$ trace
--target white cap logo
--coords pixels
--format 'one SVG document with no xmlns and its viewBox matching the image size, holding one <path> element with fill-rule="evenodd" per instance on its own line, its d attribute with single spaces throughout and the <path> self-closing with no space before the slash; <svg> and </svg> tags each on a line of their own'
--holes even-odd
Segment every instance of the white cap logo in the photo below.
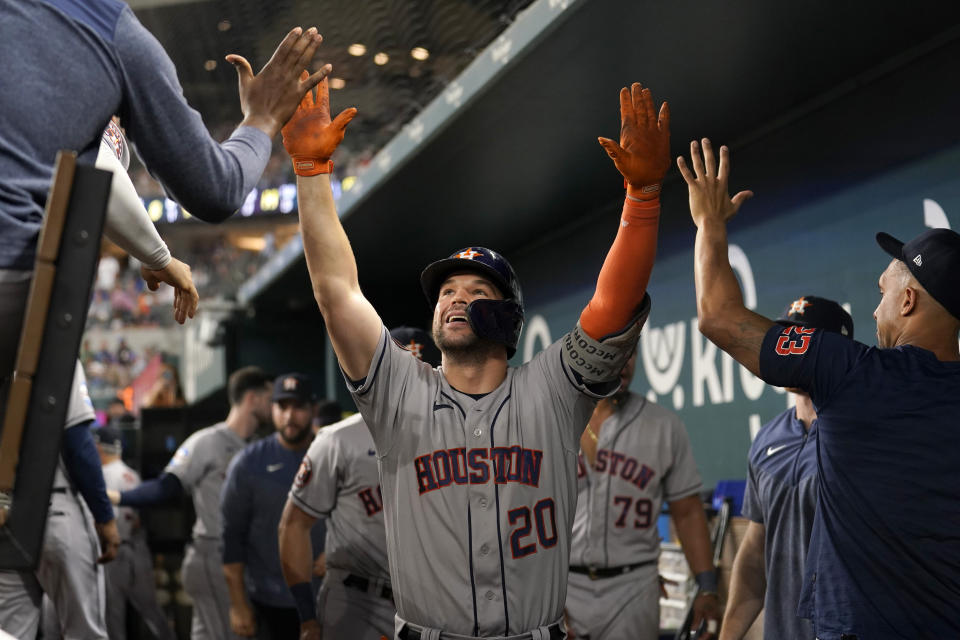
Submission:
<svg viewBox="0 0 960 640">
<path fill-rule="evenodd" d="M 923 265 L 922 264 L 922 258 L 921 254 L 918 254 L 913 260 L 913 261 L 918 267 Z"/>
</svg>

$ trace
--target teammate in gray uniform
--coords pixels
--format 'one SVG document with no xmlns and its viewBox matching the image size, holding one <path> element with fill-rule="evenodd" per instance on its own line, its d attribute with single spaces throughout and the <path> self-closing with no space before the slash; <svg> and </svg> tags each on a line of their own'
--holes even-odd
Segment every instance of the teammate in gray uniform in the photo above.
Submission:
<svg viewBox="0 0 960 640">
<path fill-rule="evenodd" d="M 658 119 L 650 92 L 636 84 L 620 93 L 622 126 L 620 141 L 600 140 L 629 185 L 617 235 L 602 267 L 595 294 L 572 331 L 521 367 L 510 368 L 506 362 L 515 352 L 523 319 L 522 294 L 515 274 L 502 255 L 481 247 L 469 247 L 427 267 L 420 282 L 433 310 L 433 336 L 444 357 L 438 370 L 411 358 L 390 337 L 379 316 L 360 290 L 355 259 L 336 212 L 329 181 L 330 158 L 353 114 L 349 109 L 331 121 L 324 83 L 316 102 L 309 94 L 282 133 L 298 177 L 301 228 L 313 290 L 342 369 L 376 447 L 380 471 L 391 581 L 397 612 L 397 638 L 561 638 L 571 529 L 576 500 L 579 439 L 597 398 L 616 392 L 617 375 L 630 354 L 650 308 L 645 291 L 653 262 L 659 213 L 659 186 L 669 165 L 668 113 L 665 104 Z"/>
<path fill-rule="evenodd" d="M 719 623 L 720 615 L 716 579 L 705 515 L 699 494 L 702 485 L 684 425 L 677 415 L 629 390 L 637 357 L 635 352 L 620 374 L 620 387 L 617 395 L 599 402 L 582 436 L 578 473 L 579 493 L 573 529 L 571 561 L 566 607 L 569 636 L 582 640 L 615 640 L 621 638 L 656 640 L 659 634 L 659 605 L 660 587 L 657 562 L 660 554 L 660 536 L 656 525 L 662 503 L 666 499 L 682 548 L 701 588 L 694 602 L 693 629 L 705 618 Z"/>
<path fill-rule="evenodd" d="M 40 626 L 42 597 L 46 593 L 55 608 L 59 635 L 67 640 L 106 640 L 103 570 L 98 563 L 114 559 L 120 541 L 115 520 L 107 502 L 101 506 L 95 502 L 89 510 L 85 502 L 91 499 L 86 491 L 81 499 L 76 487 L 97 479 L 88 477 L 77 480 L 68 472 L 64 457 L 82 455 L 82 451 L 69 451 L 73 447 L 84 447 L 88 440 L 93 459 L 94 468 L 77 467 L 73 464 L 75 473 L 93 474 L 101 471 L 86 427 L 96 418 L 88 393 L 83 370 L 77 361 L 73 385 L 67 411 L 63 450 L 55 473 L 41 558 L 35 572 L 0 571 L 0 628 L 18 638 L 34 639 Z M 95 525 L 90 509 L 100 514 Z M 98 534 L 104 546 L 102 554 L 98 542 Z M 79 429 L 83 440 L 75 441 Z M 103 491 L 101 474 L 99 492 Z"/>
<path fill-rule="evenodd" d="M 374 442 L 359 413 L 321 430 L 307 452 L 289 495 L 279 527 L 280 555 L 286 580 L 297 603 L 301 621 L 301 640 L 324 638 L 349 638 L 353 640 L 378 640 L 393 634 L 395 612 L 390 581 L 383 516 L 383 504 Z M 310 530 L 318 518 L 327 518 L 326 557 L 326 574 L 316 607 L 310 584 Z M 440 364 L 440 354 L 429 335 L 418 329 L 401 327 L 391 330 L 391 337 L 416 357 L 434 367 Z M 320 622 L 315 619 L 318 609 Z"/>
<path fill-rule="evenodd" d="M 270 422 L 270 406 L 271 378 L 257 367 L 246 367 L 231 374 L 228 383 L 228 393 L 231 409 L 225 421 L 195 432 L 179 448 L 160 477 L 146 481 L 137 488 L 117 494 L 111 492 L 111 501 L 122 506 L 146 507 L 167 502 L 176 498 L 185 490 L 191 494 L 197 517 L 182 565 L 183 585 L 193 601 L 192 640 L 220 640 L 231 637 L 229 621 L 229 599 L 226 583 L 222 572 L 220 494 L 227 468 L 234 455 L 240 451 L 259 425 Z"/>
<path fill-rule="evenodd" d="M 129 507 L 115 507 L 119 531 L 122 542 L 116 559 L 105 566 L 106 604 L 106 622 L 108 637 L 112 640 L 121 640 L 126 637 L 126 612 L 128 603 L 135 609 L 152 635 L 159 640 L 173 640 L 175 636 L 171 627 L 157 601 L 153 565 L 144 530 L 140 527 L 140 519 L 135 510 Z M 122 439 L 120 430 L 111 425 L 96 430 L 93 434 L 103 467 L 104 480 L 108 489 L 123 491 L 133 489 L 141 483 L 140 475 L 122 461 Z"/>
</svg>

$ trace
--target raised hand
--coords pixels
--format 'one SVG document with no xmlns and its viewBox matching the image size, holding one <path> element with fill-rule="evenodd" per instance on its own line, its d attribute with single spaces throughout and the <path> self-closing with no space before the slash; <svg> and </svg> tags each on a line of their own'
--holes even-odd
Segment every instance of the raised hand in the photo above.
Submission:
<svg viewBox="0 0 960 640">
<path fill-rule="evenodd" d="M 729 150 L 725 145 L 720 148 L 720 161 L 718 167 L 710 139 L 704 138 L 702 142 L 702 156 L 700 144 L 694 140 L 690 145 L 693 170 L 688 167 L 683 156 L 677 158 L 678 167 L 688 186 L 690 211 L 695 224 L 699 227 L 706 221 L 725 222 L 734 216 L 745 201 L 753 196 L 753 191 L 741 191 L 731 199 L 728 194 L 728 183 L 730 167 Z"/>
<path fill-rule="evenodd" d="M 287 34 L 270 59 L 258 74 L 254 75 L 250 63 L 242 56 L 235 54 L 226 55 L 226 60 L 234 65 L 238 73 L 240 101 L 244 119 L 243 124 L 259 128 L 272 138 L 290 118 L 304 94 L 308 92 L 330 73 L 332 66 L 328 64 L 313 74 L 301 75 L 301 71 L 309 66 L 322 39 L 314 26 L 305 32 L 298 26 Z"/>
<path fill-rule="evenodd" d="M 330 159 L 333 153 L 344 137 L 346 127 L 357 113 L 357 109 L 352 107 L 340 112 L 331 122 L 328 81 L 325 77 L 317 87 L 317 98 L 309 91 L 304 95 L 297 110 L 282 130 L 283 144 L 293 161 L 295 173 L 301 176 L 310 176 L 331 172 Z M 305 70 L 302 77 L 306 77 Z"/>
<path fill-rule="evenodd" d="M 659 196 L 662 181 L 670 166 L 670 154 L 669 107 L 666 101 L 662 104 L 658 115 L 654 109 L 654 104 L 650 90 L 634 82 L 630 89 L 624 88 L 620 90 L 621 129 L 619 143 L 604 137 L 597 138 L 624 178 L 630 197 L 648 200 Z"/>
</svg>

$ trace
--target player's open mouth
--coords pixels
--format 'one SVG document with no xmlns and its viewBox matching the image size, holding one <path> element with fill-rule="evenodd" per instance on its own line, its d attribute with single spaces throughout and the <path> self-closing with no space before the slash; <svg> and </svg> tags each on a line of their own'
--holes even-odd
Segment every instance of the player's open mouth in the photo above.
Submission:
<svg viewBox="0 0 960 640">
<path fill-rule="evenodd" d="M 446 324 L 449 324 L 458 322 L 462 322 L 466 323 L 468 318 L 463 314 L 450 314 L 446 320 Z"/>
</svg>

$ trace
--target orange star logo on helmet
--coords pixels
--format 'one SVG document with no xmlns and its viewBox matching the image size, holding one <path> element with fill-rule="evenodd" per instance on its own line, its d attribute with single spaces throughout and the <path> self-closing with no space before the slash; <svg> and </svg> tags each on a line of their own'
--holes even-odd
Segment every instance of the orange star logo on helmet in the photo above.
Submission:
<svg viewBox="0 0 960 640">
<path fill-rule="evenodd" d="M 413 340 L 412 340 L 404 347 L 413 354 L 412 355 L 421 360 L 423 359 L 422 353 L 423 345 Z"/>
<path fill-rule="evenodd" d="M 297 389 L 298 383 L 297 378 L 289 377 L 283 380 L 283 386 L 284 390 L 289 391 L 293 391 Z"/>
<path fill-rule="evenodd" d="M 470 248 L 457 254 L 456 258 L 466 259 L 471 260 L 479 256 L 484 255 L 480 252 L 476 251 L 471 248 Z"/>
<path fill-rule="evenodd" d="M 801 298 L 792 302 L 788 315 L 793 314 L 803 315 L 805 311 L 806 307 L 812 304 L 804 299 L 806 298 L 801 297 Z"/>
</svg>

